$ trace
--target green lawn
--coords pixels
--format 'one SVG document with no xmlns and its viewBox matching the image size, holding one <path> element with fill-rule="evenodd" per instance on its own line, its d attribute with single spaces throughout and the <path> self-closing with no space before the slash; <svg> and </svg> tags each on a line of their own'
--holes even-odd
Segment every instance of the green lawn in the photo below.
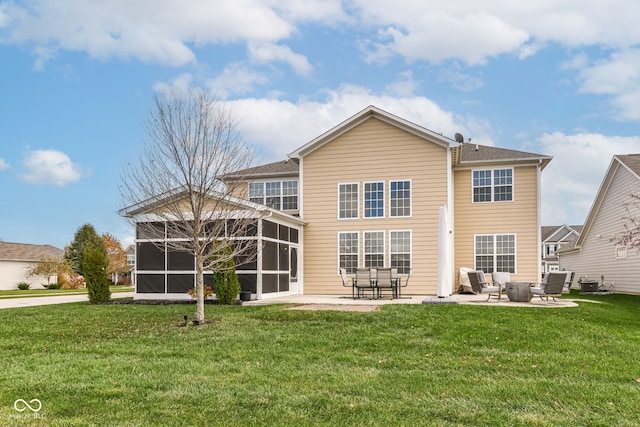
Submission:
<svg viewBox="0 0 640 427">
<path fill-rule="evenodd" d="M 243 307 L 206 305 L 206 316 L 215 322 L 199 327 L 177 327 L 184 315 L 192 316 L 194 305 L 91 305 L 87 303 L 0 310 L 0 397 L 0 425 L 103 426 L 289 426 L 350 425 L 415 426 L 637 426 L 640 422 L 640 296 L 610 295 L 590 298 L 603 303 L 581 303 L 579 308 L 547 309 L 457 305 L 387 305 L 372 313 L 284 310 L 282 306 Z M 13 408 L 16 399 L 39 399 L 43 405 L 36 420 L 30 410 L 19 412 Z"/>
<path fill-rule="evenodd" d="M 0 290 L 0 299 L 5 298 L 28 297 L 48 296 L 57 295 L 61 295 L 82 293 L 86 293 L 88 292 L 87 288 L 81 288 L 77 289 L 38 289 L 20 290 L 16 289 L 12 290 Z M 134 288 L 129 286 L 115 285 L 110 287 L 111 293 L 120 292 L 133 292 Z"/>
</svg>

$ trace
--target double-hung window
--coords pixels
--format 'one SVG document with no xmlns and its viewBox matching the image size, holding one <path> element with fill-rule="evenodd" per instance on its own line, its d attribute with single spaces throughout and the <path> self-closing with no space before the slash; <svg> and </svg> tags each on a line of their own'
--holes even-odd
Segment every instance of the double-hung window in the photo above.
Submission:
<svg viewBox="0 0 640 427">
<path fill-rule="evenodd" d="M 411 267 L 411 231 L 405 230 L 401 231 L 390 231 L 390 267 L 397 269 L 399 274 L 409 274 Z"/>
<path fill-rule="evenodd" d="M 475 269 L 484 271 L 485 273 L 500 272 L 516 273 L 516 238 L 515 234 L 499 234 L 497 235 L 475 235 Z"/>
<path fill-rule="evenodd" d="M 407 180 L 402 181 L 390 181 L 389 185 L 390 187 L 390 217 L 407 217 L 411 216 L 411 181 Z"/>
<path fill-rule="evenodd" d="M 358 232 L 340 232 L 338 235 L 338 248 L 339 268 L 344 268 L 348 274 L 354 274 L 359 264 L 358 256 L 359 252 L 359 237 Z"/>
<path fill-rule="evenodd" d="M 472 176 L 473 198 L 473 203 L 505 201 L 513 201 L 513 169 L 510 168 L 506 169 L 474 170 Z"/>
<path fill-rule="evenodd" d="M 338 185 L 338 217 L 341 219 L 357 219 L 359 207 L 358 198 L 358 183 L 346 183 Z"/>
<path fill-rule="evenodd" d="M 380 268 L 384 267 L 385 242 L 384 231 L 364 231 L 364 264 L 365 268 Z"/>
<path fill-rule="evenodd" d="M 298 181 L 268 181 L 266 182 L 253 182 L 249 184 L 249 200 L 253 202 L 265 205 L 274 209 L 283 210 L 298 210 Z"/>
<path fill-rule="evenodd" d="M 367 218 L 384 217 L 384 182 L 368 182 L 364 184 L 364 217 Z"/>
</svg>

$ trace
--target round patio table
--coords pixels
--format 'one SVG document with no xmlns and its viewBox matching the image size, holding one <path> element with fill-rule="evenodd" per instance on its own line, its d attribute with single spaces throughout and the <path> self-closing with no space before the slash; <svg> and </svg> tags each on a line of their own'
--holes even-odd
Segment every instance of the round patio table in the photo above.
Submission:
<svg viewBox="0 0 640 427">
<path fill-rule="evenodd" d="M 531 282 L 507 282 L 505 285 L 507 296 L 510 301 L 519 302 L 527 302 L 531 301 L 532 297 L 532 293 L 530 292 Z"/>
</svg>

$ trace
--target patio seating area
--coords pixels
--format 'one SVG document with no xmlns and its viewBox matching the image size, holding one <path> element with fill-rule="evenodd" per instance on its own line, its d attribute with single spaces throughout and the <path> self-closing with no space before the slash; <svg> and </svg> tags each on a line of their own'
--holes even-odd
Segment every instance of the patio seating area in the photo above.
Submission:
<svg viewBox="0 0 640 427">
<path fill-rule="evenodd" d="M 355 276 L 349 277 L 344 267 L 339 270 L 343 287 L 351 288 L 351 295 L 352 299 L 380 299 L 384 297 L 386 292 L 391 299 L 398 299 L 403 298 L 401 295 L 402 288 L 407 286 L 410 278 L 410 274 L 403 276 L 398 274 L 397 268 L 356 268 Z"/>
<path fill-rule="evenodd" d="M 354 299 L 350 296 L 340 295 L 294 295 L 243 302 L 242 306 L 256 306 L 278 304 L 314 305 L 320 307 L 351 306 L 380 306 L 390 304 L 426 304 L 425 301 L 433 300 L 459 304 L 482 305 L 507 308 L 512 307 L 558 308 L 578 307 L 577 301 L 563 298 L 552 302 L 547 302 L 537 298 L 533 299 L 529 302 L 514 302 L 504 298 L 499 301 L 495 298 L 488 301 L 484 295 L 462 294 L 454 294 L 446 298 L 438 298 L 433 295 L 407 295 L 399 299 L 382 298 L 378 299 Z M 345 310 L 353 310 L 345 307 Z"/>
</svg>

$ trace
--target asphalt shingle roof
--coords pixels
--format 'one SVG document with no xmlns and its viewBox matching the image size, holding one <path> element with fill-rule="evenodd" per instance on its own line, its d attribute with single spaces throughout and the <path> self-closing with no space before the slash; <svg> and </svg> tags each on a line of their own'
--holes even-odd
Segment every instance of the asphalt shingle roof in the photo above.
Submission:
<svg viewBox="0 0 640 427">
<path fill-rule="evenodd" d="M 63 250 L 50 245 L 41 245 L 17 243 L 0 242 L 0 260 L 27 261 L 37 261 L 44 255 L 56 256 L 57 257 L 63 255 Z"/>
<path fill-rule="evenodd" d="M 242 170 L 225 175 L 225 179 L 231 180 L 236 179 L 258 178 L 262 177 L 266 178 L 271 177 L 292 176 L 290 177 L 298 176 L 299 172 L 299 165 L 297 161 L 291 160 L 286 160 L 267 164 Z"/>
<path fill-rule="evenodd" d="M 631 170 L 637 175 L 640 176 L 640 154 L 629 154 L 627 155 L 617 155 L 616 157 Z"/>
<path fill-rule="evenodd" d="M 465 143 L 460 145 L 461 154 L 460 159 L 461 163 L 468 162 L 476 162 L 503 161 L 533 159 L 550 159 L 550 156 L 502 148 L 471 143 Z"/>
</svg>

